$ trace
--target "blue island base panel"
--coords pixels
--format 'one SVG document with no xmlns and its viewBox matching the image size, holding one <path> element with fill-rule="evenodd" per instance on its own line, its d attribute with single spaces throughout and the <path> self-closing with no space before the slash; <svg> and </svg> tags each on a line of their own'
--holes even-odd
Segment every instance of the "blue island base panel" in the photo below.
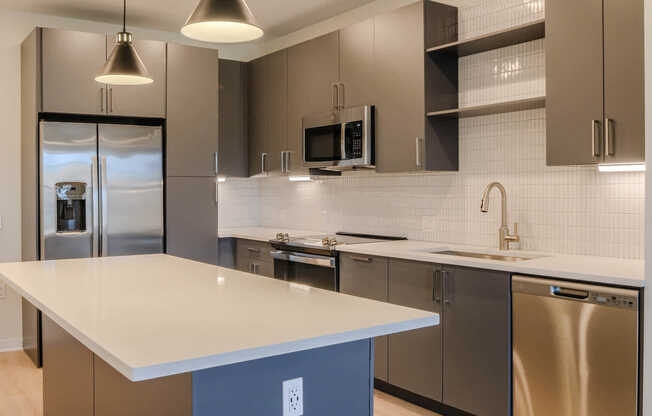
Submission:
<svg viewBox="0 0 652 416">
<path fill-rule="evenodd" d="M 373 416 L 373 343 L 371 339 L 353 342 L 267 358 L 194 372 L 192 376 L 193 416 L 283 416 L 282 382 L 303 377 L 303 415 L 308 416 Z"/>
</svg>

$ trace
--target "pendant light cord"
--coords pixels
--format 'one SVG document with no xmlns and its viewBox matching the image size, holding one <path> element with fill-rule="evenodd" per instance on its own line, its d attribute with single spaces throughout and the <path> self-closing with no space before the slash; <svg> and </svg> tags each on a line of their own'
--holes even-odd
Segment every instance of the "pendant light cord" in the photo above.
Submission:
<svg viewBox="0 0 652 416">
<path fill-rule="evenodd" d="M 123 32 L 126 32 L 126 0 L 123 0 Z"/>
</svg>

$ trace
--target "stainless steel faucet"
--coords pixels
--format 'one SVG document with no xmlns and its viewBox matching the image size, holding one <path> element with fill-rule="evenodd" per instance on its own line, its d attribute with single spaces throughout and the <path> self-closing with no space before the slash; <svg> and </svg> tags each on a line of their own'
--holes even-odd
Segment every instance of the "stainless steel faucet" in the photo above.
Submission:
<svg viewBox="0 0 652 416">
<path fill-rule="evenodd" d="M 501 221 L 501 226 L 499 230 L 499 246 L 500 250 L 509 250 L 510 246 L 510 242 L 519 242 L 520 238 L 518 235 L 518 224 L 514 222 L 514 234 L 510 235 L 508 226 L 507 225 L 506 202 L 506 192 L 504 186 L 498 182 L 491 182 L 485 189 L 482 198 L 481 207 L 481 211 L 486 214 L 489 210 L 489 196 L 493 188 L 497 188 L 501 193 L 501 208 L 502 212 Z"/>
</svg>

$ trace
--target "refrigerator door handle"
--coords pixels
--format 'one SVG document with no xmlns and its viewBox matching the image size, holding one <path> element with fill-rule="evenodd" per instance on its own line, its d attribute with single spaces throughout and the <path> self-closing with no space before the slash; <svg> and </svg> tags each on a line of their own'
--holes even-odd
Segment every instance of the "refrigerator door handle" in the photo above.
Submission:
<svg viewBox="0 0 652 416">
<path fill-rule="evenodd" d="M 107 162 L 106 156 L 102 156 L 100 160 L 100 166 L 101 208 L 100 212 L 101 224 L 101 228 L 100 232 L 101 238 L 101 245 L 100 250 L 103 257 L 108 255 L 108 210 L 108 199 L 106 190 L 108 185 L 107 182 L 106 166 Z"/>
<path fill-rule="evenodd" d="M 99 237 L 98 221 L 99 213 L 98 200 L 97 196 L 99 191 L 97 183 L 97 157 L 93 157 L 91 163 L 91 191 L 89 195 L 91 199 L 91 208 L 90 212 L 91 220 L 91 230 L 90 234 L 91 250 L 91 257 L 99 257 L 99 248 L 98 235 Z"/>
</svg>

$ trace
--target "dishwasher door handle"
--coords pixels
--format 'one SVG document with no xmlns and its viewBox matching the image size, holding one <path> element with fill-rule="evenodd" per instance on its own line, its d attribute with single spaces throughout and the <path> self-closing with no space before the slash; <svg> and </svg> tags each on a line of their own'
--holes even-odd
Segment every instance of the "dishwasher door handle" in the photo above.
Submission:
<svg viewBox="0 0 652 416">
<path fill-rule="evenodd" d="M 590 294 L 589 291 L 581 290 L 566 288 L 558 286 L 551 286 L 550 289 L 552 295 L 556 297 L 571 298 L 571 299 L 582 300 L 588 299 Z"/>
</svg>

